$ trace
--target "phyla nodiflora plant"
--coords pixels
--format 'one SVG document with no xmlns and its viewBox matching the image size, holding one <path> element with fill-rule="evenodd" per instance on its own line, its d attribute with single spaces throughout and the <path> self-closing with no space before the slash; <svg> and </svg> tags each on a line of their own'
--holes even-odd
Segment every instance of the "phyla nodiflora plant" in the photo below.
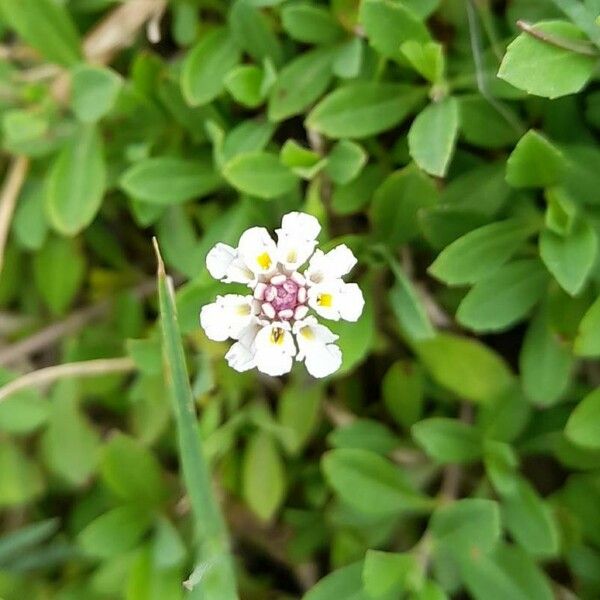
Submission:
<svg viewBox="0 0 600 600">
<path fill-rule="evenodd" d="M 209 339 L 223 341 L 229 338 L 236 340 L 225 356 L 230 366 L 239 372 L 255 368 L 268 375 L 279 376 L 291 371 L 294 356 L 297 361 L 303 361 L 312 377 L 321 378 L 334 373 L 342 363 L 342 352 L 334 342 L 339 338 L 318 321 L 311 311 L 326 319 L 357 321 L 363 311 L 364 299 L 358 284 L 342 281 L 358 261 L 346 245 L 340 245 L 326 253 L 316 248 L 320 225 L 316 218 L 304 213 L 292 212 L 283 216 L 281 228 L 276 230 L 277 244 L 263 227 L 252 227 L 243 233 L 236 248 L 220 243 L 211 249 L 206 258 L 207 269 L 214 278 L 224 282 L 246 284 L 254 293 L 246 295 L 232 294 L 217 297 L 216 302 L 203 306 L 200 315 L 201 325 Z"/>
</svg>

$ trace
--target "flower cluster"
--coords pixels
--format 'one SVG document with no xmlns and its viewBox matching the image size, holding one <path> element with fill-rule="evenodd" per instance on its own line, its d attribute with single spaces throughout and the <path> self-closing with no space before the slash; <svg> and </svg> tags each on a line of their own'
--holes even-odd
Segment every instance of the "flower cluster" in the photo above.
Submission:
<svg viewBox="0 0 600 600">
<path fill-rule="evenodd" d="M 308 214 L 293 212 L 283 216 L 281 228 L 276 230 L 277 244 L 265 228 L 253 227 L 242 233 L 237 249 L 219 242 L 206 256 L 206 266 L 214 278 L 227 283 L 244 283 L 254 291 L 251 295 L 230 294 L 217 297 L 216 302 L 203 306 L 199 320 L 207 336 L 214 341 L 236 340 L 225 357 L 231 367 L 239 371 L 255 368 L 271 376 L 283 375 L 291 370 L 293 359 L 304 362 L 309 373 L 316 378 L 328 376 L 340 367 L 342 359 L 341 350 L 334 343 L 338 337 L 309 313 L 311 309 L 325 319 L 357 321 L 364 307 L 363 295 L 357 284 L 344 282 L 342 278 L 355 266 L 356 259 L 348 247 L 341 245 L 326 253 L 316 248 L 316 240 L 321 228 L 317 219 Z M 308 260 L 308 267 L 301 274 L 300 269 Z"/>
</svg>

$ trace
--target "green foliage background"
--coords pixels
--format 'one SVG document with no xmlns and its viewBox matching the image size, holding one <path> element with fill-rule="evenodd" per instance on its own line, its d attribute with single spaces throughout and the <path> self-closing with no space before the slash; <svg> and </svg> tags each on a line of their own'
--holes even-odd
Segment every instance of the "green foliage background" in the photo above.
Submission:
<svg viewBox="0 0 600 600">
<path fill-rule="evenodd" d="M 333 600 L 473 598 L 477 600 L 593 599 L 600 597 L 600 269 L 598 250 L 600 218 L 600 93 L 597 82 L 600 35 L 598 0 L 128 0 L 0 0 L 0 117 L 4 186 L 0 200 L 0 387 L 52 379 L 45 385 L 0 389 L 0 598 L 78 600 L 279 599 Z M 289 210 L 305 210 L 322 220 L 322 244 L 347 243 L 360 259 L 353 276 L 365 292 L 367 307 L 358 324 L 334 325 L 345 357 L 341 370 L 326 381 L 311 380 L 300 366 L 281 380 L 231 371 L 223 359 L 227 344 L 210 343 L 198 327 L 199 307 L 225 288 L 208 277 L 203 258 L 217 240 L 235 245 L 242 230 L 258 224 L 274 228 Z M 161 278 L 162 335 L 150 239 L 155 234 L 176 287 L 175 301 L 198 422 L 182 418 L 189 395 L 167 282 Z M 228 527 L 236 573 L 233 579 L 216 501 Z M 215 477 L 213 495 L 205 484 L 205 461 Z"/>
</svg>

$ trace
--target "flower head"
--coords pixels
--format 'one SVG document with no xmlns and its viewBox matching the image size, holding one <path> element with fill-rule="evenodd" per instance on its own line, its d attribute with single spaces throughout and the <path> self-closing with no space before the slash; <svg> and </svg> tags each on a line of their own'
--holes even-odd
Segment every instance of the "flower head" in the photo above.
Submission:
<svg viewBox="0 0 600 600">
<path fill-rule="evenodd" d="M 357 261 L 350 249 L 343 244 L 326 253 L 315 249 L 321 227 L 315 216 L 293 211 L 283 216 L 281 228 L 276 230 L 277 244 L 265 228 L 253 227 L 243 233 L 236 248 L 220 243 L 212 248 L 206 258 L 207 269 L 214 278 L 227 283 L 245 283 L 253 292 L 247 295 L 230 294 L 217 297 L 216 302 L 203 306 L 200 315 L 200 323 L 209 339 L 223 341 L 229 338 L 236 340 L 225 356 L 230 366 L 240 372 L 255 368 L 268 375 L 277 376 L 290 372 L 294 359 L 304 362 L 309 373 L 318 378 L 328 376 L 340 367 L 343 355 L 335 343 L 337 336 L 310 314 L 310 310 L 327 319 L 357 321 L 364 307 L 363 295 L 357 284 L 344 282 L 342 278 L 353 268 Z M 300 272 L 307 261 L 308 267 Z"/>
</svg>

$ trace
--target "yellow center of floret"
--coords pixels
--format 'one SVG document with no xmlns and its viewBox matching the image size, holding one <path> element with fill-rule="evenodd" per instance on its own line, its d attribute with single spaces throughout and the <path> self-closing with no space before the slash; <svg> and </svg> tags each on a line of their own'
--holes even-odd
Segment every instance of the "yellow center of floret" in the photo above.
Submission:
<svg viewBox="0 0 600 600">
<path fill-rule="evenodd" d="M 249 315 L 251 311 L 251 308 L 249 304 L 242 304 L 237 307 L 237 313 L 241 316 Z"/>
<path fill-rule="evenodd" d="M 323 293 L 324 294 L 320 294 L 317 298 L 317 304 L 320 306 L 325 307 L 327 308 L 332 306 L 332 296 L 331 294 Z"/>
<path fill-rule="evenodd" d="M 284 336 L 284 330 L 278 327 L 276 327 L 272 329 L 271 334 L 271 342 L 274 344 L 278 345 L 282 345 L 283 344 Z"/>
<path fill-rule="evenodd" d="M 268 252 L 264 252 L 258 256 L 256 260 L 258 264 L 263 270 L 267 270 L 271 267 L 272 261 L 270 256 Z"/>
<path fill-rule="evenodd" d="M 315 334 L 312 328 L 308 326 L 301 328 L 300 333 L 301 335 L 308 340 L 312 340 L 315 338 Z"/>
<path fill-rule="evenodd" d="M 287 262 L 293 263 L 297 261 L 297 254 L 296 250 L 290 250 L 287 255 Z"/>
</svg>

